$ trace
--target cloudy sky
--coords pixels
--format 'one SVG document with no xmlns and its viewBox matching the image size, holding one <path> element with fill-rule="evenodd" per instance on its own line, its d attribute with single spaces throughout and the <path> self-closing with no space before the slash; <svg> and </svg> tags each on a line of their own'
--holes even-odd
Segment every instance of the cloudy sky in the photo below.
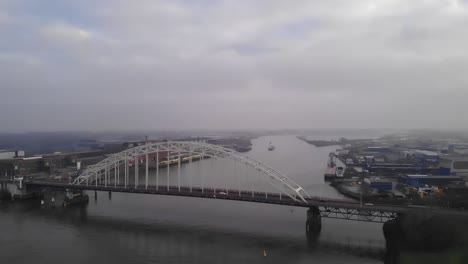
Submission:
<svg viewBox="0 0 468 264">
<path fill-rule="evenodd" d="M 0 131 L 146 129 L 364 128 L 445 128 L 468 129 L 468 0 L 454 0 L 364 0 L 360 1 L 338 0 L 253 1 L 235 0 L 126 1 L 62 0 L 35 1 L 29 0 L 0 0 Z"/>
</svg>

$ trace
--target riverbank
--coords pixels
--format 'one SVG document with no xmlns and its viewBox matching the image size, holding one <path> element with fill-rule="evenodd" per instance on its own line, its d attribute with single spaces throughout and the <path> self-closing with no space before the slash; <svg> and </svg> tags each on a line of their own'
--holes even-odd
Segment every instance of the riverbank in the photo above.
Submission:
<svg viewBox="0 0 468 264">
<path fill-rule="evenodd" d="M 237 138 L 232 138 L 214 139 L 210 139 L 206 140 L 206 143 L 217 145 L 219 145 L 236 150 L 238 152 L 247 152 L 251 150 L 252 149 L 252 145 L 251 138 L 244 137 L 241 137 Z"/>
<path fill-rule="evenodd" d="M 337 145 L 341 145 L 341 143 L 337 141 L 318 140 L 309 140 L 304 137 L 298 136 L 297 137 L 297 138 L 309 144 L 313 145 L 317 147 L 321 147 Z"/>
<path fill-rule="evenodd" d="M 407 199 L 400 198 L 396 198 L 393 194 L 388 192 L 375 194 L 376 193 L 370 194 L 366 192 L 361 190 L 361 186 L 357 185 L 355 181 L 335 180 L 329 184 L 336 189 L 340 193 L 349 198 L 359 201 L 362 199 L 363 202 L 375 203 L 384 204 L 392 204 L 399 205 L 407 203 Z"/>
<path fill-rule="evenodd" d="M 298 139 L 303 141 L 309 144 L 313 145 L 317 147 L 336 146 L 336 145 L 341 146 L 349 144 L 354 144 L 366 142 L 370 141 L 370 139 L 352 139 L 341 138 L 338 140 L 312 140 L 308 139 L 305 137 L 301 136 L 297 136 Z"/>
</svg>

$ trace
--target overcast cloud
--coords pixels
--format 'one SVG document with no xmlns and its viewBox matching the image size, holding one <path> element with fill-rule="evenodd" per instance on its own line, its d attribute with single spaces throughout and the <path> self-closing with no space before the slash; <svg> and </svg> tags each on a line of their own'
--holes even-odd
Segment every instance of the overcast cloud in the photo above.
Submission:
<svg viewBox="0 0 468 264">
<path fill-rule="evenodd" d="M 58 0 L 54 1 L 0 0 L 0 131 L 146 129 L 372 128 L 441 128 L 468 129 L 468 1 L 454 0 L 371 1 L 327 0 L 282 1 L 204 0 L 158 1 L 153 0 L 125 1 Z"/>
</svg>

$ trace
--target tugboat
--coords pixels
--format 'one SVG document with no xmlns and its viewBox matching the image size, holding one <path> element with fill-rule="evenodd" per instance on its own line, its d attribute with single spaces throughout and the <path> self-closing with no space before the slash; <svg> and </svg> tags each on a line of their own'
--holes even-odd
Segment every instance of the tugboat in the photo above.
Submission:
<svg viewBox="0 0 468 264">
<path fill-rule="evenodd" d="M 269 151 L 273 151 L 275 148 L 271 143 L 270 141 L 268 149 Z"/>
</svg>

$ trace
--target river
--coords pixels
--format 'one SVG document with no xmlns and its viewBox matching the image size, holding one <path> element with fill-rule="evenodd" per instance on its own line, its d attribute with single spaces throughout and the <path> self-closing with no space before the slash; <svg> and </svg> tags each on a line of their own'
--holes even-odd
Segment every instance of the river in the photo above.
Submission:
<svg viewBox="0 0 468 264">
<path fill-rule="evenodd" d="M 306 209 L 272 205 L 205 199 L 114 193 L 110 200 L 107 193 L 98 193 L 98 200 L 94 200 L 94 194 L 90 194 L 90 202 L 87 207 L 41 209 L 38 201 L 28 201 L 11 204 L 0 204 L 0 263 L 117 263 L 308 263 L 382 263 L 379 259 L 360 255 L 337 247 L 319 247 L 312 249 L 308 247 L 305 235 Z M 283 173 L 305 188 L 311 196 L 343 197 L 323 181 L 323 174 L 329 154 L 336 146 L 317 148 L 302 141 L 291 135 L 261 137 L 253 140 L 253 149 L 245 154 L 259 160 Z M 322 231 L 319 239 L 323 244 L 358 245 L 363 248 L 370 247 L 384 248 L 385 243 L 380 224 L 328 219 L 322 219 Z M 230 174 L 243 173 L 243 169 L 221 160 L 206 160 L 182 167 L 181 176 L 182 184 L 199 180 L 193 172 L 205 175 L 205 182 L 214 182 L 234 188 L 238 184 Z M 266 150 L 270 141 L 276 146 L 274 151 Z M 260 186 L 260 182 L 255 180 L 254 185 Z M 164 184 L 162 177 L 160 184 Z"/>
</svg>

